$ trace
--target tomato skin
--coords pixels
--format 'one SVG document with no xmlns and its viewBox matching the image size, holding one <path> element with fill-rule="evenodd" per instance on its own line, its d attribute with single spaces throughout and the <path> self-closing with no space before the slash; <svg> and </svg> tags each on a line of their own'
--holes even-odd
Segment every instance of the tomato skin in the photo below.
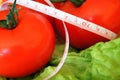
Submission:
<svg viewBox="0 0 120 80">
<path fill-rule="evenodd" d="M 60 10 L 62 10 L 69 13 L 77 16 L 92 22 L 102 26 L 118 34 L 120 31 L 120 22 L 119 24 L 120 19 L 120 15 L 117 14 L 120 14 L 120 10 L 119 12 L 120 6 L 120 0 L 109 0 L 111 1 L 107 0 L 86 0 L 80 7 L 76 7 L 69 1 L 67 1 L 61 8 L 60 6 Z M 109 40 L 98 35 L 93 33 L 79 28 L 70 24 L 66 23 L 70 38 L 70 44 L 74 47 L 79 49 L 83 49 L 87 48 L 92 45 L 98 42 L 103 41 L 107 41 Z M 62 25 L 61 21 L 56 19 L 55 21 L 56 23 L 56 29 L 60 35 L 61 36 L 64 38 L 65 38 L 63 26 L 60 25 Z"/>
<path fill-rule="evenodd" d="M 53 4 L 55 8 L 59 9 L 60 7 L 64 5 L 65 2 L 52 2 L 52 4 Z"/>
<path fill-rule="evenodd" d="M 19 22 L 16 28 L 11 30 L 3 29 L 5 28 L 0 28 L 0 38 L 1 36 L 0 43 L 0 75 L 3 76 L 13 78 L 19 77 L 23 77 L 31 74 L 41 69 L 47 64 L 51 57 L 54 50 L 55 42 L 55 37 L 53 29 L 50 23 L 46 18 L 39 14 L 34 12 L 28 12 L 24 9 L 21 9 L 19 12 Z M 4 15 L 2 16 L 0 16 L 0 20 L 5 18 L 5 16 L 8 11 L 0 11 L 0 15 Z"/>
</svg>

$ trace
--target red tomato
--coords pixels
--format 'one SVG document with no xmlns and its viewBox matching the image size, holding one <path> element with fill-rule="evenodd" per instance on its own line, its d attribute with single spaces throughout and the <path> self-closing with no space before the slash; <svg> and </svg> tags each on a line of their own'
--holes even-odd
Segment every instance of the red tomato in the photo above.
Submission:
<svg viewBox="0 0 120 80">
<path fill-rule="evenodd" d="M 119 16 L 120 12 L 120 0 L 87 0 L 79 7 L 77 7 L 74 5 L 69 1 L 65 2 L 65 4 L 59 8 L 64 11 L 77 16 L 92 22 L 102 26 L 118 34 L 120 31 L 120 14 Z M 98 42 L 103 41 L 107 41 L 109 40 L 98 35 L 88 31 L 82 29 L 67 23 L 66 23 L 70 38 L 70 44 L 74 47 L 80 49 L 84 49 Z M 64 31 L 62 24 L 62 22 L 61 21 L 56 19 L 56 29 L 60 35 L 61 36 L 64 38 L 65 38 Z"/>
<path fill-rule="evenodd" d="M 56 2 L 53 2 L 53 4 L 55 7 L 56 8 L 61 8 L 59 7 L 63 6 L 64 2 L 58 2 L 60 3 Z"/>
<path fill-rule="evenodd" d="M 37 2 L 41 2 L 40 3 L 48 5 L 47 4 L 44 0 L 34 0 Z"/>
<path fill-rule="evenodd" d="M 9 30 L 4 28 L 0 28 L 0 38 L 1 36 L 0 43 L 0 75 L 2 76 L 9 77 L 13 78 L 26 76 L 35 72 L 41 69 L 47 64 L 51 57 L 54 49 L 55 43 L 55 37 L 53 29 L 49 21 L 43 16 L 37 13 L 30 11 L 32 12 L 27 11 L 24 7 L 22 10 L 22 7 L 19 11 L 19 21 L 15 29 Z M 5 17 L 8 12 L 9 11 L 0 11 L 0 16 L 0 20 L 5 18 Z"/>
</svg>

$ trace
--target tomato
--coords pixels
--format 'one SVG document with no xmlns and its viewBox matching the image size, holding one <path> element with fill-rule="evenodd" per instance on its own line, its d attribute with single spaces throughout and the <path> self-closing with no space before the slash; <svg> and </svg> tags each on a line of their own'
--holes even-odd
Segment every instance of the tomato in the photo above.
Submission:
<svg viewBox="0 0 120 80">
<path fill-rule="evenodd" d="M 62 5 L 63 7 L 64 2 L 58 2 L 60 3 L 56 2 L 52 2 L 55 7 L 55 8 L 59 9 Z"/>
<path fill-rule="evenodd" d="M 18 23 L 16 27 L 16 28 L 9 30 L 4 28 L 0 28 L 0 38 L 1 36 L 0 43 L 0 76 L 11 77 L 9 78 L 23 77 L 31 74 L 43 68 L 48 62 L 50 60 L 54 50 L 55 42 L 55 36 L 51 23 L 43 16 L 37 13 L 31 11 L 31 12 L 26 10 L 25 8 L 21 8 L 19 11 L 19 17 Z M 3 10 L 5 11 L 0 11 L 0 16 L 0 20 L 5 19 L 5 17 L 8 12 L 8 10 Z"/>
<path fill-rule="evenodd" d="M 120 31 L 120 14 L 119 16 L 120 12 L 120 0 L 86 0 L 81 6 L 77 7 L 69 1 L 65 2 L 64 5 L 60 7 L 60 10 L 62 10 L 69 13 L 84 19 L 92 22 L 102 26 L 118 34 Z M 71 46 L 72 46 L 78 49 L 83 49 L 87 48 L 92 45 L 98 42 L 103 41 L 107 41 L 109 40 L 105 38 L 96 34 L 85 30 L 77 27 L 67 23 L 66 24 L 69 34 L 70 38 L 70 42 Z M 61 37 L 65 38 L 63 25 L 61 21 L 56 19 L 55 21 L 56 23 L 56 29 L 58 33 L 59 33 Z"/>
<path fill-rule="evenodd" d="M 47 4 L 47 3 L 43 0 L 36 0 L 34 1 L 44 4 L 48 5 Z"/>
</svg>

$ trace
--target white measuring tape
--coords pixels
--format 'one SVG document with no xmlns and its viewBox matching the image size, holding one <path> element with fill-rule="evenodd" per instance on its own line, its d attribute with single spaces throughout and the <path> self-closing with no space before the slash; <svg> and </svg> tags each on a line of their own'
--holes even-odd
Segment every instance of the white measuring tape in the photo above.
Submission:
<svg viewBox="0 0 120 80">
<path fill-rule="evenodd" d="M 71 24 L 76 26 L 77 27 L 81 28 L 94 33 L 99 35 L 110 40 L 115 39 L 117 36 L 117 34 L 101 26 L 91 22 L 83 19 L 79 17 L 73 15 L 60 10 L 56 9 L 52 7 L 50 7 L 46 5 L 40 3 L 30 0 L 17 0 L 17 4 L 21 5 L 34 10 L 42 13 L 53 17 L 59 19 L 63 21 Z M 14 0 L 7 0 L 10 2 L 14 2 Z M 1 6 L 1 10 L 3 9 Z"/>
<path fill-rule="evenodd" d="M 49 75 L 42 80 L 48 80 L 57 74 L 60 70 L 64 64 L 68 54 L 69 48 L 69 34 L 66 26 L 63 20 L 62 22 L 64 27 L 65 33 L 65 40 L 66 38 L 65 45 L 64 52 L 61 59 L 59 63 L 53 72 Z M 54 8 L 55 8 L 54 5 L 49 1 L 51 0 L 43 0 L 47 2 L 45 3 L 48 3 L 48 5 Z"/>
</svg>

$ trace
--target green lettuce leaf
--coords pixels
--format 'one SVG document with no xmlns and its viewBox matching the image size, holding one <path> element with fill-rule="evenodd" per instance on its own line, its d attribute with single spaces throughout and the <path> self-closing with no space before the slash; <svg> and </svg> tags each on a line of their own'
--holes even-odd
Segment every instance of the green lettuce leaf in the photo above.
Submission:
<svg viewBox="0 0 120 80">
<path fill-rule="evenodd" d="M 4 77 L 0 77 L 0 80 L 8 80 Z"/>
<path fill-rule="evenodd" d="M 53 77 L 49 80 L 120 80 L 120 38 L 118 38 L 118 39 L 107 42 L 106 43 L 100 42 L 93 46 L 85 50 L 81 51 L 78 53 L 74 52 L 70 52 L 65 62 L 65 63 L 60 71 Z M 42 80 L 46 77 L 53 72 L 56 66 L 59 62 L 60 61 L 60 57 L 57 58 L 51 61 L 49 66 L 45 68 L 43 72 L 37 75 L 33 80 Z"/>
</svg>

